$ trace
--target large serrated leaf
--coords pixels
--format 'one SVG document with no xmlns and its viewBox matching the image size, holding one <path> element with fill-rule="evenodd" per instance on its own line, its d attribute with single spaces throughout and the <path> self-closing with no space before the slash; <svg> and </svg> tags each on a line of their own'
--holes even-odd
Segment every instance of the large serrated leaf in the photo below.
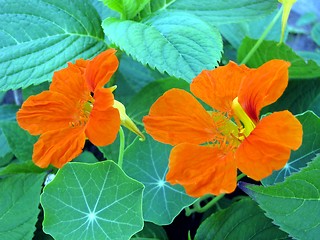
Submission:
<svg viewBox="0 0 320 240">
<path fill-rule="evenodd" d="M 21 0 L 17 1 L 5 0 L 0 0 L 0 22 L 2 23 L 0 27 L 0 49 L 1 53 L 0 64 L 0 90 L 16 89 L 20 87 L 24 88 L 33 84 L 37 84 L 51 79 L 53 71 L 57 70 L 65 66 L 67 62 L 79 58 L 90 58 L 107 47 L 104 41 L 104 36 L 101 26 L 101 21 L 97 12 L 88 0 L 78 1 L 50 0 Z"/>
<path fill-rule="evenodd" d="M 0 239 L 11 240 L 15 240 L 19 239 L 26 240 L 32 239 L 39 212 L 40 190 L 41 192 L 42 185 L 44 178 L 44 174 L 18 174 L 10 177 L 0 179 L 0 193 L 1 197 L 0 214 Z"/>
<path fill-rule="evenodd" d="M 218 240 L 222 239 L 227 240 L 245 240 L 252 239 L 250 240 L 273 239 L 289 239 L 287 233 L 283 232 L 276 226 L 272 224 L 271 219 L 266 218 L 263 212 L 256 203 L 249 198 L 245 198 L 225 209 L 213 214 L 209 217 L 201 224 L 196 233 L 195 240 Z"/>
<path fill-rule="evenodd" d="M 45 232 L 51 234 L 56 240 L 63 239 L 73 240 L 84 239 L 96 240 L 105 239 L 128 239 L 137 232 L 141 230 L 143 226 L 143 222 L 141 205 L 143 188 L 142 184 L 130 178 L 112 161 L 106 161 L 93 164 L 79 163 L 69 163 L 59 170 L 53 181 L 45 187 L 41 197 L 41 203 L 44 209 L 44 217 L 43 228 Z"/>
<path fill-rule="evenodd" d="M 274 171 L 272 175 L 267 178 L 263 179 L 262 182 L 265 186 L 268 185 L 272 185 L 275 183 L 284 181 L 285 178 L 289 176 L 293 173 L 298 172 L 302 168 L 306 166 L 317 154 L 320 154 L 320 121 L 319 117 L 312 112 L 309 111 L 305 113 L 297 116 L 297 118 L 301 123 L 303 127 L 303 138 L 302 145 L 297 151 L 293 151 L 288 162 L 285 167 L 278 171 Z"/>
<path fill-rule="evenodd" d="M 273 220 L 275 224 L 295 238 L 305 240 L 318 239 L 320 230 L 320 183 L 319 179 L 320 173 L 320 156 L 318 156 L 305 168 L 298 173 L 292 175 L 283 182 L 273 186 L 265 187 L 242 183 L 239 184 L 242 189 L 257 202 L 261 208 L 265 211 L 267 216 Z"/>
<path fill-rule="evenodd" d="M 199 1 L 189 0 L 177 0 L 166 6 L 167 10 L 183 11 L 194 14 L 201 18 L 205 21 L 211 24 L 216 25 L 222 24 L 239 22 L 252 20 L 266 15 L 274 11 L 277 7 L 277 1 L 271 0 L 226 0 L 223 1 L 219 0 L 203 0 Z"/>
<path fill-rule="evenodd" d="M 266 62 L 273 59 L 280 59 L 285 60 L 291 62 L 291 65 L 289 69 L 289 77 L 292 79 L 310 79 L 320 77 L 320 66 L 316 65 L 318 64 L 312 60 L 306 61 L 301 57 L 296 54 L 290 47 L 284 44 L 278 44 L 278 42 L 272 41 L 263 41 L 256 51 L 246 63 L 246 65 L 256 68 L 260 66 Z M 252 48 L 258 40 L 248 38 L 245 38 L 242 43 L 242 44 L 238 50 L 238 61 L 241 62 Z"/>
<path fill-rule="evenodd" d="M 153 222 L 158 225 L 166 225 L 171 223 L 176 216 L 180 213 L 182 209 L 191 204 L 196 200 L 188 196 L 185 192 L 182 186 L 178 185 L 173 186 L 164 179 L 168 170 L 168 161 L 170 152 L 172 147 L 155 141 L 150 136 L 146 136 L 146 140 L 142 142 L 137 139 L 125 150 L 123 168 L 129 176 L 141 182 L 145 185 L 145 190 L 143 196 L 143 212 L 145 221 Z"/>
<path fill-rule="evenodd" d="M 170 75 L 190 81 L 204 69 L 211 69 L 217 66 L 221 56 L 222 46 L 222 40 L 218 31 L 194 15 L 181 12 L 172 13 L 162 12 L 145 19 L 141 22 L 125 21 L 113 18 L 109 18 L 103 21 L 102 25 L 105 33 L 111 41 L 133 58 L 145 65 L 148 64 L 153 68 L 157 68 L 160 72 L 166 72 Z"/>
</svg>

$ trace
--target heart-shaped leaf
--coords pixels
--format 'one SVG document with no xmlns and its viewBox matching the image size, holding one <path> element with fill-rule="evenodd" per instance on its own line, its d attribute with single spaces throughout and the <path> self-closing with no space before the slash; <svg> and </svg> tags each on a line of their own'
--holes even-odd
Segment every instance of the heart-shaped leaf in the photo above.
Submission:
<svg viewBox="0 0 320 240">
<path fill-rule="evenodd" d="M 69 163 L 59 170 L 54 180 L 45 186 L 41 199 L 41 203 L 44 209 L 44 217 L 43 228 L 45 232 L 50 234 L 56 239 L 66 239 L 70 240 L 77 239 L 89 239 L 93 240 L 108 239 L 128 239 L 137 232 L 141 230 L 143 226 L 142 210 L 141 205 L 143 188 L 142 184 L 130 178 L 112 161 L 106 161 L 93 164 L 81 163 Z"/>
</svg>

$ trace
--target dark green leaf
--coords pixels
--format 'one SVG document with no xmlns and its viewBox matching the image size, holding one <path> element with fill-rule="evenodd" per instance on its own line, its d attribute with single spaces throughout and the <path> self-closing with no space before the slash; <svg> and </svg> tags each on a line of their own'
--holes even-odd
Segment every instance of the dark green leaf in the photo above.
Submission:
<svg viewBox="0 0 320 240">
<path fill-rule="evenodd" d="M 287 178 L 282 183 L 278 183 L 273 186 L 266 187 L 251 185 L 252 184 L 241 183 L 240 186 L 247 194 L 253 198 L 266 213 L 269 218 L 284 231 L 296 239 L 318 239 L 320 230 L 320 195 L 319 191 L 320 187 L 320 183 L 319 179 L 320 173 L 320 156 L 318 156 L 305 168 L 298 173 L 294 174 Z"/>
<path fill-rule="evenodd" d="M 11 122 L 7 122 L 0 125 L 4 134 L 13 153 L 19 160 L 25 161 L 29 161 L 32 159 L 33 147 L 34 143 L 39 139 L 35 136 L 30 135 L 28 132 L 20 128 L 17 122 L 13 121 Z"/>
<path fill-rule="evenodd" d="M 40 192 L 45 174 L 20 174 L 12 176 L 6 178 L 0 179 L 0 193 L 1 197 L 0 212 L 0 217 L 1 221 L 0 228 L 0 239 L 9 240 L 25 239 L 26 240 L 32 239 L 39 212 L 39 208 L 38 208 L 40 197 Z"/>
<path fill-rule="evenodd" d="M 171 78 L 167 78 L 165 79 L 161 79 L 151 83 L 142 89 L 130 102 L 127 107 L 127 114 L 137 123 L 142 125 L 142 120 L 143 116 L 147 115 L 151 106 L 163 93 L 172 88 L 178 88 L 183 89 L 189 91 L 189 84 L 185 81 L 179 79 Z"/>
<path fill-rule="evenodd" d="M 1 105 L 0 108 L 0 123 L 10 121 L 15 121 L 16 119 L 16 112 L 18 111 L 19 107 L 20 106 L 14 105 Z"/>
<path fill-rule="evenodd" d="M 303 127 L 303 140 L 302 145 L 297 151 L 293 151 L 288 162 L 285 167 L 278 171 L 274 171 L 272 175 L 267 178 L 263 179 L 262 182 L 265 186 L 268 185 L 272 185 L 278 182 L 284 181 L 286 177 L 290 176 L 293 173 L 298 172 L 302 168 L 306 166 L 317 154 L 320 154 L 320 118 L 316 116 L 313 112 L 309 111 L 305 113 L 297 116 L 297 118 L 301 123 Z"/>
<path fill-rule="evenodd" d="M 270 41 L 263 41 L 256 51 L 248 61 L 246 64 L 247 66 L 256 68 L 260 66 L 266 62 L 273 59 L 282 59 L 291 62 L 291 65 L 289 69 L 289 75 L 291 79 L 310 79 L 320 77 L 320 67 L 314 61 L 310 60 L 307 62 L 301 57 L 296 54 L 290 47 L 284 44 L 278 45 L 278 42 Z M 253 39 L 245 38 L 242 43 L 238 51 L 238 61 L 241 62 L 246 56 L 251 49 L 257 41 Z"/>
<path fill-rule="evenodd" d="M 145 185 L 145 190 L 143 196 L 143 212 L 145 221 L 153 222 L 158 225 L 163 225 L 170 224 L 176 216 L 180 213 L 182 209 L 191 204 L 196 200 L 188 196 L 185 192 L 182 186 L 178 185 L 173 186 L 166 181 L 165 177 L 168 170 L 168 161 L 170 152 L 172 147 L 158 142 L 154 140 L 149 136 L 147 134 L 146 139 L 143 143 L 137 139 L 125 150 L 123 167 L 124 171 L 131 177 L 139 181 Z"/>
<path fill-rule="evenodd" d="M 165 231 L 162 227 L 149 222 L 146 222 L 145 221 L 143 230 L 135 234 L 131 239 L 132 240 L 166 240 L 168 239 L 167 235 Z"/>
<path fill-rule="evenodd" d="M 320 79 L 313 79 L 315 80 L 301 81 L 289 81 L 288 86 L 282 96 L 273 104 L 263 109 L 263 113 L 278 111 L 286 109 L 290 111 L 294 114 L 299 114 L 304 112 L 310 110 L 314 112 L 320 116 Z"/>
<path fill-rule="evenodd" d="M 14 161 L 12 162 L 8 165 L 6 167 L 0 168 L 0 176 L 10 175 L 14 174 L 25 173 L 41 173 L 45 171 L 49 170 L 49 168 L 44 169 L 36 166 L 31 160 L 29 161 L 20 162 L 18 161 Z"/>
<path fill-rule="evenodd" d="M 277 226 L 273 225 L 271 219 L 265 217 L 264 213 L 255 202 L 248 198 L 245 198 L 225 209 L 213 214 L 209 217 L 201 224 L 196 233 L 195 240 L 218 240 L 222 239 L 229 240 L 237 239 L 238 240 L 245 240 L 252 239 L 250 240 L 273 239 L 289 239 L 288 234 L 280 230 Z"/>
</svg>

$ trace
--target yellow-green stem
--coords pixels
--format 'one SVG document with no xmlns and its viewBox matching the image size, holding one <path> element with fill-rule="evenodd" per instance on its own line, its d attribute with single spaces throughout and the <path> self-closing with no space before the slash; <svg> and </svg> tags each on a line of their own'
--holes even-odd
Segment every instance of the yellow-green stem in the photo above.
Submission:
<svg viewBox="0 0 320 240">
<path fill-rule="evenodd" d="M 196 213 L 201 213 L 205 212 L 213 206 L 221 199 L 225 196 L 225 194 L 221 194 L 215 197 L 206 204 L 205 206 L 201 207 L 200 203 L 205 200 L 213 196 L 207 195 L 206 195 L 200 198 L 193 204 L 193 208 L 192 209 L 188 207 L 188 208 L 185 209 L 185 212 L 186 216 L 190 216 L 193 213 L 198 212 Z M 242 173 L 238 176 L 237 177 L 237 181 L 238 181 L 247 175 L 244 174 Z"/>
<path fill-rule="evenodd" d="M 123 160 L 125 144 L 125 135 L 123 130 L 122 127 L 120 127 L 119 132 L 120 143 L 119 150 L 118 165 L 122 170 Z"/>
<path fill-rule="evenodd" d="M 258 41 L 256 43 L 251 49 L 244 59 L 242 60 L 241 64 L 246 64 L 248 61 L 256 51 L 259 47 L 268 34 L 271 30 L 275 24 L 276 22 L 280 17 L 281 16 L 283 7 L 281 7 L 276 15 L 270 23 L 262 34 Z"/>
</svg>

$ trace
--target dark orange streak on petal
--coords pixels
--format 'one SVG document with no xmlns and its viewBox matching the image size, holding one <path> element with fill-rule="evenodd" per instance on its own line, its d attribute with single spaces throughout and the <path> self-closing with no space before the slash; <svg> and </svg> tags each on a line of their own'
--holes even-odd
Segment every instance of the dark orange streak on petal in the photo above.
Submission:
<svg viewBox="0 0 320 240">
<path fill-rule="evenodd" d="M 231 105 L 233 100 L 238 94 L 238 93 L 242 79 L 247 75 L 250 69 L 243 65 L 239 66 L 235 63 L 231 61 L 226 66 L 222 66 L 217 68 L 213 70 L 205 70 L 200 73 L 192 82 L 190 87 L 193 94 L 215 109 L 224 112 L 229 112 L 231 109 Z"/>
<path fill-rule="evenodd" d="M 47 132 L 41 135 L 38 141 L 34 144 L 33 160 L 36 165 L 42 168 L 46 167 L 50 164 L 58 168 L 60 168 L 66 163 L 72 160 L 76 157 L 81 153 L 85 143 L 85 136 L 83 127 L 79 127 L 75 128 L 68 128 Z"/>
<path fill-rule="evenodd" d="M 95 145 L 100 146 L 104 146 L 112 143 L 115 139 L 119 130 L 120 126 L 120 115 L 118 110 L 113 107 L 114 102 L 114 98 L 112 93 L 110 89 L 105 89 L 101 88 L 96 90 L 94 96 L 95 100 L 93 108 L 90 114 L 89 120 L 86 127 L 86 134 L 90 141 Z"/>
<path fill-rule="evenodd" d="M 278 170 L 284 167 L 289 159 L 291 149 L 295 150 L 299 148 L 302 142 L 302 127 L 299 121 L 288 111 L 283 111 L 274 113 L 262 119 L 257 126 L 245 140 L 241 144 L 236 153 L 237 164 L 239 169 L 250 177 L 256 180 L 260 180 L 270 175 L 273 170 Z"/>
<path fill-rule="evenodd" d="M 215 123 L 211 117 L 197 100 L 189 93 L 183 90 L 177 89 L 171 89 L 165 93 L 151 106 L 149 115 L 144 117 L 143 120 L 147 132 L 155 139 L 161 142 L 174 145 L 185 142 L 200 144 L 212 140 L 217 134 Z"/>
<path fill-rule="evenodd" d="M 68 98 L 60 93 L 48 91 L 45 91 L 37 95 L 29 97 L 23 104 L 21 108 L 17 113 L 17 121 L 20 126 L 24 129 L 28 130 L 30 134 L 36 135 L 41 134 L 45 132 L 65 128 L 69 126 L 69 122 L 73 121 L 75 116 L 77 116 L 79 110 L 77 109 L 75 103 Z"/>
<path fill-rule="evenodd" d="M 87 66 L 90 61 L 90 60 L 79 59 L 77 60 L 76 61 L 74 65 L 76 65 L 80 70 L 83 75 L 84 75 L 85 71 Z M 69 62 L 69 66 L 74 64 L 70 63 Z"/>
<path fill-rule="evenodd" d="M 119 64 L 118 60 L 115 54 L 117 50 L 113 49 L 109 49 L 101 53 L 88 63 L 87 67 L 86 68 L 85 76 L 90 90 L 92 93 L 97 88 L 103 87 L 110 79 L 113 74 L 117 69 Z"/>
<path fill-rule="evenodd" d="M 223 153 L 218 147 L 201 146 L 187 143 L 182 143 L 173 148 L 170 155 L 169 171 L 165 179 L 172 184 L 181 184 L 185 189 L 188 194 L 194 197 L 200 197 L 206 194 L 218 195 L 222 193 L 230 193 L 234 191 L 236 187 L 236 180 L 237 172 L 233 153 L 231 152 L 227 155 Z"/>
<path fill-rule="evenodd" d="M 62 94 L 71 99 L 73 99 L 77 101 L 81 101 L 81 100 L 85 101 L 88 99 L 89 93 L 90 95 L 89 89 L 79 67 L 73 64 L 69 63 L 68 67 L 55 72 L 53 76 L 53 80 L 50 86 L 49 90 L 51 91 L 58 92 Z"/>
<path fill-rule="evenodd" d="M 246 112 L 250 118 L 258 123 L 260 111 L 263 107 L 268 105 L 276 101 L 283 93 L 288 83 L 288 69 L 291 63 L 281 60 L 271 60 L 260 67 L 252 71 L 248 75 L 243 81 L 240 87 L 239 94 L 239 102 Z"/>
</svg>

